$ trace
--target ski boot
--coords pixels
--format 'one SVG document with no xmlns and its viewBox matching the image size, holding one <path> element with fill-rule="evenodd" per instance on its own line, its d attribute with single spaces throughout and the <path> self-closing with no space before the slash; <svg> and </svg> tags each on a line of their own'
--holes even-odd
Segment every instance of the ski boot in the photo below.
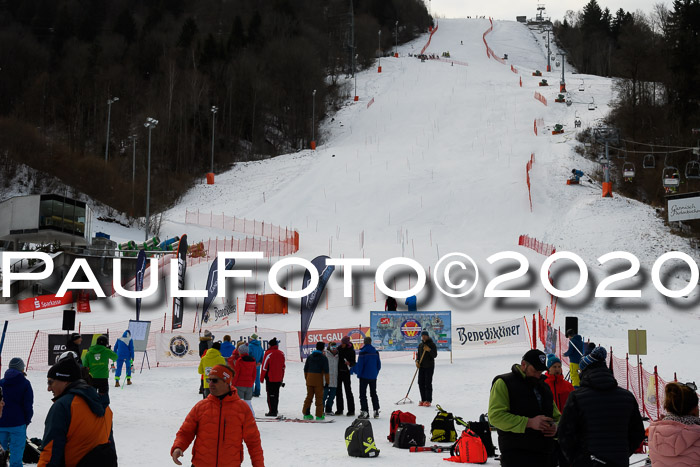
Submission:
<svg viewBox="0 0 700 467">
<path fill-rule="evenodd" d="M 130 378 L 127 378 L 127 385 L 132 385 L 132 382 Z"/>
<path fill-rule="evenodd" d="M 118 387 L 116 388 L 120 387 L 120 383 L 118 379 L 116 380 L 115 381 L 115 387 Z"/>
<path fill-rule="evenodd" d="M 376 409 L 378 410 L 374 410 L 373 417 L 374 418 L 376 419 L 380 417 L 379 416 L 380 410 Z"/>
<path fill-rule="evenodd" d="M 361 411 L 358 417 L 358 419 L 368 419 L 369 417 L 369 413 L 366 411 Z"/>
<path fill-rule="evenodd" d="M 320 417 L 318 416 L 315 417 L 316 422 L 317 421 L 321 421 L 325 420 L 325 415 L 321 415 Z"/>
<path fill-rule="evenodd" d="M 310 414 L 306 415 L 304 415 L 303 419 L 306 420 L 312 420 L 315 418 Z"/>
</svg>

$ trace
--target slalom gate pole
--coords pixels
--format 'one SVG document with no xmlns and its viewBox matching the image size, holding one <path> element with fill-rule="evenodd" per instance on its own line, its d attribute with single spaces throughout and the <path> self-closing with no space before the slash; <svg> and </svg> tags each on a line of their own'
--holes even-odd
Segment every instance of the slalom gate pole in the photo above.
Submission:
<svg viewBox="0 0 700 467">
<path fill-rule="evenodd" d="M 5 320 L 1 339 L 0 340 L 0 371 L 2 367 L 2 361 L 1 356 L 7 329 L 8 325 L 8 320 Z"/>
</svg>

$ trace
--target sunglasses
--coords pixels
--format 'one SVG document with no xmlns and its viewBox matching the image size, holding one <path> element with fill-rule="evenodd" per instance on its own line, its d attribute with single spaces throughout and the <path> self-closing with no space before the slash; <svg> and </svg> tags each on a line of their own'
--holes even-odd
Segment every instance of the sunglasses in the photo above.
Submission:
<svg viewBox="0 0 700 467">
<path fill-rule="evenodd" d="M 695 382 L 686 382 L 688 383 L 685 383 L 683 384 L 692 390 L 695 391 L 697 391 L 697 386 Z"/>
<path fill-rule="evenodd" d="M 212 383 L 217 384 L 217 383 L 222 380 L 218 378 L 206 378 L 207 383 L 211 384 Z"/>
<path fill-rule="evenodd" d="M 47 379 L 47 385 L 49 386 L 54 385 L 52 384 L 56 381 L 52 379 Z"/>
</svg>

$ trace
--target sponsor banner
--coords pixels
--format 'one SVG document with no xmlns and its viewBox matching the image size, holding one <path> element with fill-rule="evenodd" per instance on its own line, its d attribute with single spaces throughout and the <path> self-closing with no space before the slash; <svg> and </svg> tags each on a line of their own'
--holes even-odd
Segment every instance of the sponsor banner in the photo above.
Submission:
<svg viewBox="0 0 700 467">
<path fill-rule="evenodd" d="M 332 341 L 340 345 L 340 340 L 346 335 L 350 336 L 351 341 L 357 353 L 362 346 L 365 336 L 369 335 L 369 327 L 363 327 L 359 328 L 341 328 L 335 329 L 313 330 L 307 331 L 306 338 L 302 343 L 301 348 L 304 357 L 308 357 L 315 348 L 317 342 L 323 342 L 328 343 Z M 301 333 L 299 332 L 299 339 L 301 339 Z"/>
<path fill-rule="evenodd" d="M 202 320 L 203 324 L 214 323 L 220 320 L 224 320 L 228 319 L 230 315 L 235 315 L 236 311 L 236 306 L 235 302 L 219 307 L 215 307 L 212 309 L 208 309 L 203 312 Z"/>
<path fill-rule="evenodd" d="M 286 353 L 287 347 L 286 336 L 286 332 L 281 330 L 261 329 L 259 327 L 257 332 L 250 330 L 250 332 L 240 333 L 236 336 L 236 331 L 218 331 L 222 334 L 214 340 L 219 340 L 225 334 L 231 335 L 232 341 L 234 344 L 240 341 L 244 341 L 247 343 L 250 339 L 250 335 L 254 332 L 258 335 L 258 339 L 261 343 L 263 350 L 266 351 L 269 347 L 269 342 L 274 336 L 279 342 L 278 349 Z"/>
<path fill-rule="evenodd" d="M 73 303 L 73 296 L 71 291 L 69 291 L 62 297 L 58 297 L 54 294 L 43 295 L 17 301 L 19 309 L 19 313 L 23 313 L 32 312 L 43 309 L 69 304 Z"/>
<path fill-rule="evenodd" d="M 199 335 L 196 333 L 156 333 L 156 361 L 165 363 L 180 362 L 200 362 L 199 351 Z"/>
<path fill-rule="evenodd" d="M 416 351 L 417 347 L 421 340 L 421 331 L 427 331 L 437 347 L 439 351 L 450 351 L 452 347 L 451 322 L 451 311 L 417 311 L 413 312 L 403 311 L 371 311 L 370 331 L 373 345 L 379 350 L 388 351 Z"/>
<path fill-rule="evenodd" d="M 91 312 L 90 303 L 90 297 L 88 292 L 79 292 L 77 299 L 77 311 L 83 313 L 87 313 Z"/>
<path fill-rule="evenodd" d="M 48 365 L 53 365 L 61 354 L 66 351 L 66 346 L 69 334 L 48 334 Z M 80 346 L 81 357 L 89 348 L 92 344 L 93 339 L 104 334 L 81 334 L 83 340 Z"/>
<path fill-rule="evenodd" d="M 321 255 L 315 258 L 311 261 L 312 265 L 317 269 L 319 278 L 317 288 L 301 299 L 301 323 L 300 353 L 303 359 L 304 354 L 301 348 L 301 342 L 305 341 L 305 336 L 308 330 L 315 310 L 326 284 L 334 270 L 336 266 L 327 265 L 326 261 L 330 257 Z M 311 280 L 310 272 L 306 269 L 303 279 L 302 289 L 305 289 L 309 284 Z"/>
<path fill-rule="evenodd" d="M 187 235 L 182 235 L 178 247 L 177 255 L 178 263 L 178 290 L 184 290 L 185 286 L 186 259 L 188 246 L 187 243 Z M 180 329 L 182 327 L 183 315 L 183 305 L 184 307 L 183 297 L 173 297 L 173 304 L 172 330 Z"/>
<path fill-rule="evenodd" d="M 667 197 L 667 205 L 668 221 L 671 222 L 696 219 L 700 218 L 700 193 L 695 192 L 679 195 L 674 195 Z"/>
<path fill-rule="evenodd" d="M 214 299 L 215 299 L 218 292 L 218 257 L 216 257 L 211 265 L 208 276 L 206 287 L 208 291 L 208 296 L 204 299 L 203 304 L 202 319 L 200 323 L 200 330 L 203 323 L 207 323 L 210 316 L 209 311 L 209 307 Z M 227 259 L 225 262 L 225 270 L 231 270 L 235 263 L 235 259 Z M 225 317 L 236 311 L 234 306 L 233 310 L 226 314 Z M 227 305 L 226 310 L 231 310 Z M 217 316 L 214 321 L 219 319 Z"/>
<path fill-rule="evenodd" d="M 527 344 L 527 331 L 522 317 L 513 320 L 500 322 L 463 325 L 458 325 L 453 328 L 453 334 L 455 342 L 455 350 L 487 346 L 521 344 Z"/>
<path fill-rule="evenodd" d="M 557 334 L 558 334 L 557 330 L 548 323 L 547 325 L 546 336 L 545 353 L 547 354 L 556 353 L 557 343 Z"/>
</svg>

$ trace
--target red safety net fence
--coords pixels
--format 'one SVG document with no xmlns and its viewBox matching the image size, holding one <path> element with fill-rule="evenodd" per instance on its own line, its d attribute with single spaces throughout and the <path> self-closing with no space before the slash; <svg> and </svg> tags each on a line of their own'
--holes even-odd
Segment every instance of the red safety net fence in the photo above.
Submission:
<svg viewBox="0 0 700 467">
<path fill-rule="evenodd" d="M 493 31 L 493 22 L 491 18 L 489 18 L 490 23 L 490 27 L 483 33 L 482 37 L 484 44 L 486 48 L 487 57 L 492 58 L 500 63 L 506 65 L 506 60 L 496 55 L 494 51 L 491 49 L 486 40 L 486 35 Z"/>
<path fill-rule="evenodd" d="M 517 74 L 518 72 L 517 68 L 515 68 L 512 64 L 511 66 L 511 70 L 512 72 Z"/>
<path fill-rule="evenodd" d="M 528 189 L 528 193 L 530 205 L 531 213 L 533 209 L 532 203 L 531 192 L 530 174 L 529 176 L 529 174 L 534 162 L 534 153 L 532 153 L 531 156 L 530 160 L 527 162 L 526 167 L 526 180 Z"/>
<path fill-rule="evenodd" d="M 198 211 L 186 211 L 185 223 L 219 228 L 245 234 L 249 234 L 259 237 L 265 237 L 266 241 L 251 237 L 239 239 L 220 240 L 228 243 L 228 249 L 222 251 L 262 251 L 271 256 L 284 256 L 297 252 L 299 248 L 299 233 L 295 230 L 256 220 L 241 219 L 234 216 L 228 216 L 224 214 L 202 213 Z M 217 240 L 216 246 L 220 245 Z"/>
<path fill-rule="evenodd" d="M 611 347 L 608 352 L 606 363 L 613 373 L 620 387 L 630 391 L 637 401 L 641 415 L 648 417 L 652 420 L 657 420 L 665 416 L 666 412 L 664 408 L 665 392 L 665 386 L 672 380 L 662 378 L 659 373 L 658 366 L 654 366 L 653 371 L 648 371 L 644 368 L 641 359 L 638 366 L 630 362 L 629 354 L 625 354 L 624 358 L 616 357 Z M 569 341 L 559 328 L 554 329 L 546 317 L 539 313 L 537 318 L 533 315 L 533 327 L 538 326 L 533 335 L 532 347 L 537 347 L 539 341 L 544 348 L 544 352 L 553 353 L 561 360 L 563 365 L 568 367 L 570 363 L 569 358 L 563 354 L 569 349 Z M 677 380 L 674 372 L 673 382 Z"/>
<path fill-rule="evenodd" d="M 544 119 L 542 118 L 538 118 L 534 120 L 534 133 L 537 137 L 538 133 L 538 129 L 544 127 Z"/>
<path fill-rule="evenodd" d="M 518 245 L 531 249 L 545 256 L 549 256 L 555 253 L 556 249 L 553 245 L 546 243 L 540 241 L 527 235 L 520 235 L 519 238 Z"/>
<path fill-rule="evenodd" d="M 542 103 L 546 106 L 548 105 L 547 100 L 543 95 L 536 91 L 534 94 L 534 98 Z"/>
<path fill-rule="evenodd" d="M 439 24 L 440 23 L 436 24 L 435 28 L 431 29 L 430 34 L 430 35 L 427 42 L 423 48 L 421 50 L 420 55 L 424 54 L 426 49 L 427 49 L 430 44 L 431 41 L 434 34 L 438 29 L 439 25 Z"/>
</svg>

